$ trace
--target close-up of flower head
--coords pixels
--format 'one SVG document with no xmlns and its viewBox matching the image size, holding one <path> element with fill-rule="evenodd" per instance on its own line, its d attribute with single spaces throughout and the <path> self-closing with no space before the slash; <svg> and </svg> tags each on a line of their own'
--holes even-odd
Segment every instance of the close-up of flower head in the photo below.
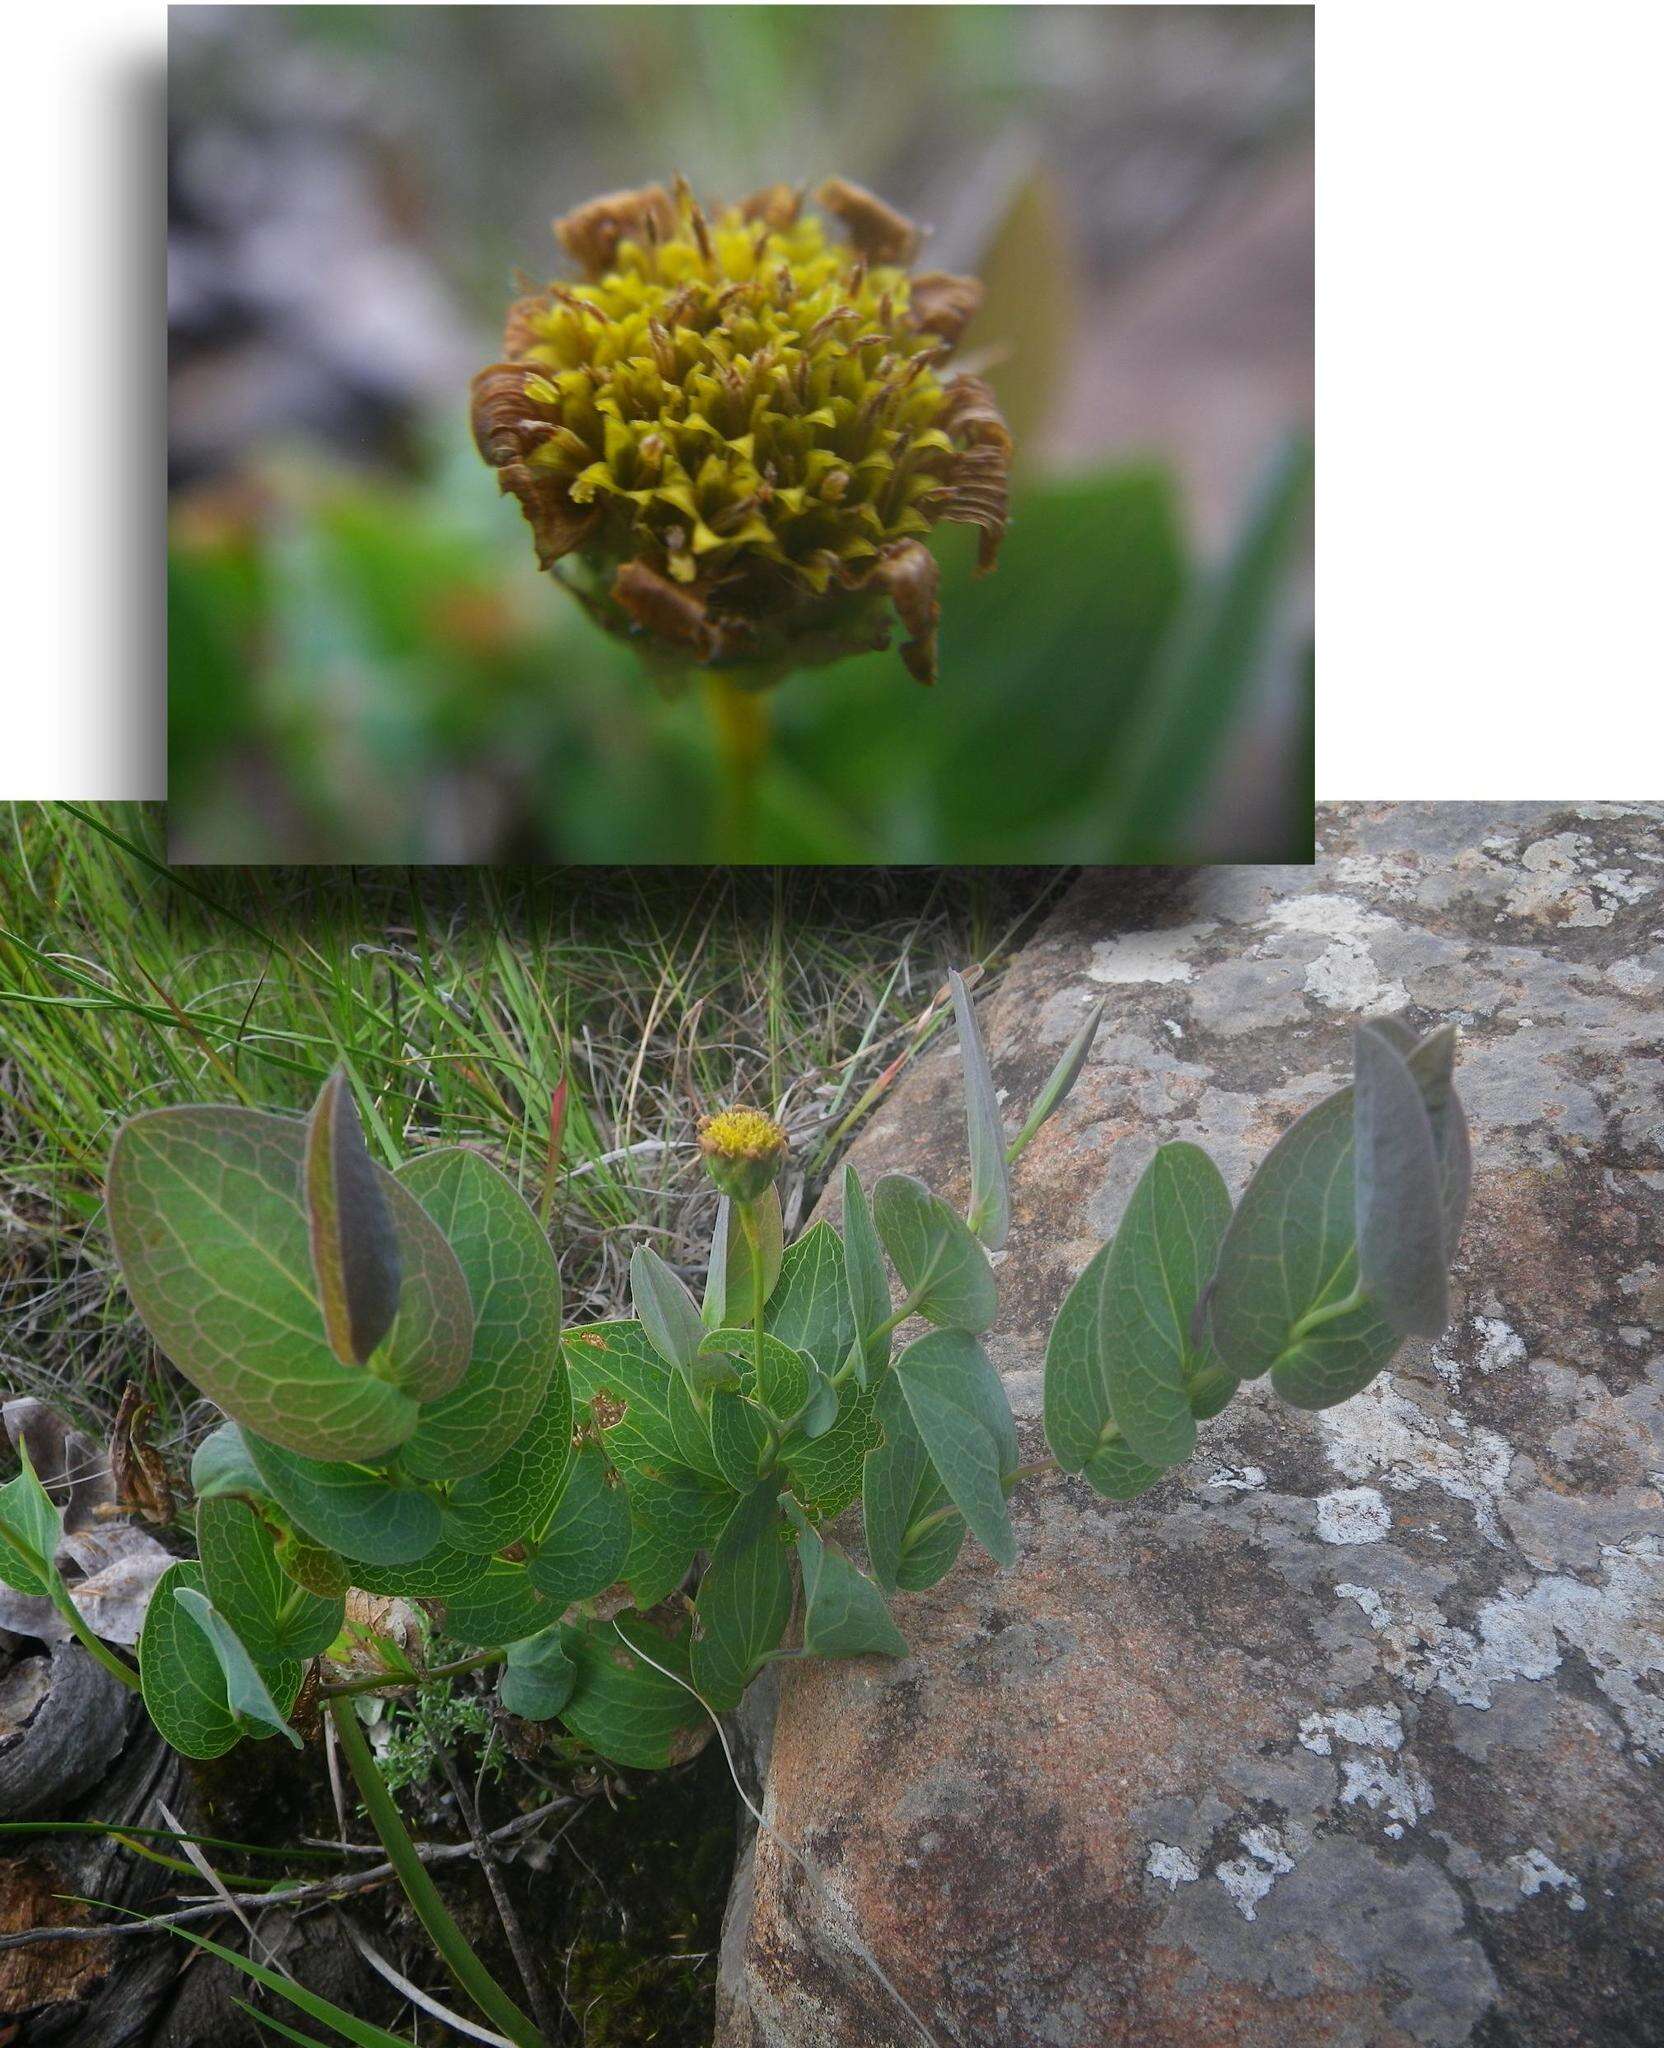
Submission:
<svg viewBox="0 0 1664 2048">
<path fill-rule="evenodd" d="M 604 627 L 637 643 L 661 681 L 672 685 L 694 668 L 717 669 L 755 690 L 799 669 L 887 646 L 899 620 L 905 668 L 922 684 L 935 681 L 938 565 L 922 541 L 944 519 L 979 528 L 978 572 L 991 570 L 1006 523 L 1012 441 L 987 383 L 948 364 L 983 295 L 974 278 L 913 269 L 923 232 L 872 194 L 836 178 L 819 187 L 816 212 L 783 183 L 707 214 L 682 180 L 599 198 L 554 223 L 555 236 L 582 275 L 518 298 L 509 310 L 502 359 L 473 380 L 474 440 L 530 523 L 538 558 Z"/>
<path fill-rule="evenodd" d="M 776 1181 L 785 1163 L 789 1143 L 785 1128 L 760 1111 L 741 1107 L 724 1109 L 701 1119 L 698 1134 L 699 1150 L 709 1176 L 724 1194 L 741 1203 L 753 1202 Z"/>
</svg>

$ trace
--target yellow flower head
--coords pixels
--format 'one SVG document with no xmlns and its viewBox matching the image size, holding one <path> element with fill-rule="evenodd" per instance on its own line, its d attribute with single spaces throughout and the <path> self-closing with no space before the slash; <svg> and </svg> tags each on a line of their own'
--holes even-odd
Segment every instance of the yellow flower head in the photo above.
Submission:
<svg viewBox="0 0 1664 2048">
<path fill-rule="evenodd" d="M 779 185 L 708 217 L 679 178 L 672 193 L 658 186 L 600 198 L 554 225 L 583 278 L 519 299 L 510 310 L 502 360 L 474 379 L 473 426 L 479 448 L 530 522 L 541 566 L 555 571 L 605 627 L 635 639 L 668 670 L 715 664 L 758 687 L 796 669 L 888 644 L 891 606 L 908 634 L 901 659 L 921 682 L 934 680 L 938 569 L 920 540 L 939 519 L 966 521 L 980 528 L 979 570 L 991 568 L 1006 521 L 1010 439 L 987 384 L 945 367 L 982 294 L 974 279 L 909 271 L 921 237 L 913 224 L 862 189 L 834 179 L 816 196 L 841 233 Z"/>
<path fill-rule="evenodd" d="M 785 1161 L 789 1140 L 783 1127 L 764 1114 L 753 1109 L 731 1108 L 703 1118 L 698 1133 L 699 1149 L 710 1176 L 723 1193 L 740 1202 L 754 1201 L 776 1181 Z"/>
</svg>

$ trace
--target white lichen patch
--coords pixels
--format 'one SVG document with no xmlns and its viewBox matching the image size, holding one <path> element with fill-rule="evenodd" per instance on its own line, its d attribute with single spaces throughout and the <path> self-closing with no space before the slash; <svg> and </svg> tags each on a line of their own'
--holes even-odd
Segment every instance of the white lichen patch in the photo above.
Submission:
<svg viewBox="0 0 1664 2048">
<path fill-rule="evenodd" d="M 1451 1624 L 1432 1604 L 1410 1606 L 1395 1614 L 1375 1589 L 1345 1582 L 1335 1587 L 1336 1596 L 1356 1602 L 1380 1641 L 1382 1667 L 1419 1695 L 1437 1687 L 1462 1704 L 1488 1708 L 1498 1685 L 1517 1679 L 1546 1678 L 1561 1662 L 1552 1622 L 1545 1616 L 1496 1604 L 1481 1615 L 1479 1634 Z"/>
<path fill-rule="evenodd" d="M 1562 832 L 1532 843 L 1519 858 L 1524 877 L 1507 893 L 1501 915 L 1529 918 L 1545 923 L 1585 928 L 1602 928 L 1612 923 L 1620 907 L 1640 901 L 1658 885 L 1621 869 L 1596 869 L 1594 845 L 1585 833 Z"/>
<path fill-rule="evenodd" d="M 1238 1839 L 1247 1854 L 1216 1866 L 1215 1875 L 1246 1920 L 1255 1920 L 1257 1903 L 1268 1894 L 1278 1877 L 1291 1872 L 1295 1867 L 1282 1836 L 1276 1828 L 1266 1825 L 1245 1829 Z"/>
<path fill-rule="evenodd" d="M 1495 1508 L 1512 1464 L 1512 1451 L 1504 1438 L 1483 1427 L 1473 1428 L 1452 1411 L 1442 1424 L 1401 1394 L 1384 1375 L 1354 1398 L 1317 1416 L 1327 1459 L 1345 1477 L 1358 1483 L 1374 1478 L 1393 1491 L 1410 1492 L 1430 1483 L 1451 1498 L 1470 1504 L 1479 1531 L 1493 1544 L 1502 1545 Z"/>
<path fill-rule="evenodd" d="M 1273 929 L 1343 940 L 1349 943 L 1363 943 L 1369 936 L 1394 930 L 1393 920 L 1346 894 L 1315 891 L 1291 897 L 1270 907 L 1266 921 Z"/>
<path fill-rule="evenodd" d="M 1397 1751 L 1403 1746 L 1404 1734 L 1400 1710 L 1391 1704 L 1383 1706 L 1368 1705 L 1354 1709 L 1342 1708 L 1312 1713 L 1301 1719 L 1298 1736 L 1300 1745 L 1318 1755 L 1331 1755 L 1335 1741 L 1379 1751 Z"/>
<path fill-rule="evenodd" d="M 1432 1793 L 1419 1767 L 1408 1757 L 1394 1761 L 1377 1754 L 1341 1758 L 1341 1804 L 1363 1804 L 1371 1810 L 1380 1812 L 1385 1822 L 1411 1828 L 1433 1808 Z"/>
<path fill-rule="evenodd" d="M 1660 981 L 1660 974 L 1645 966 L 1636 956 L 1629 956 L 1611 964 L 1606 971 L 1613 983 L 1625 993 L 1640 995 L 1652 989 Z"/>
<path fill-rule="evenodd" d="M 1273 906 L 1266 921 L 1275 929 L 1295 935 L 1322 937 L 1330 942 L 1305 968 L 1303 991 L 1328 1008 L 1351 1011 L 1397 1010 L 1409 1002 L 1403 984 L 1380 973 L 1371 951 L 1372 938 L 1395 931 L 1393 920 L 1348 895 L 1314 891 Z"/>
<path fill-rule="evenodd" d="M 1354 1545 L 1382 1542 L 1391 1531 L 1391 1513 L 1380 1491 L 1370 1487 L 1358 1487 L 1338 1491 L 1319 1497 L 1315 1504 L 1317 1533 L 1322 1542 L 1340 1545 Z"/>
<path fill-rule="evenodd" d="M 1573 1911 L 1584 1911 L 1587 1902 L 1579 1886 L 1579 1881 L 1540 1849 L 1532 1846 L 1522 1853 L 1505 1858 L 1506 1866 L 1517 1878 L 1521 1896 L 1532 1897 L 1544 1889 L 1566 1892 L 1566 1905 Z"/>
<path fill-rule="evenodd" d="M 1195 1882 L 1199 1879 L 1200 1871 L 1190 1856 L 1179 1846 L 1154 1840 L 1148 1846 L 1146 1872 L 1153 1881 L 1166 1883 L 1170 1890 L 1176 1890 L 1179 1884 Z"/>
<path fill-rule="evenodd" d="M 1473 1364 L 1486 1375 L 1523 1363 L 1528 1354 L 1524 1340 L 1500 1314 L 1476 1314 L 1469 1320 L 1478 1340 Z M 1454 1392 L 1460 1380 L 1462 1367 L 1447 1341 L 1433 1346 L 1431 1362 L 1445 1386 Z"/>
<path fill-rule="evenodd" d="M 1352 854 L 1334 861 L 1331 873 L 1343 889 L 1369 889 L 1398 902 L 1413 899 L 1422 877 L 1422 869 L 1411 860 L 1398 856 Z"/>
<path fill-rule="evenodd" d="M 1264 1469 L 1251 1465 L 1235 1466 L 1223 1465 L 1214 1471 L 1205 1483 L 1208 1489 L 1223 1492 L 1250 1492 L 1264 1490 L 1268 1482 Z"/>
<path fill-rule="evenodd" d="M 1664 1666 L 1664 1558 L 1617 1547 L 1604 1552 L 1599 1583 L 1548 1573 L 1536 1578 L 1524 1592 L 1504 1591 L 1479 1607 L 1473 1631 L 1451 1623 L 1431 1602 L 1392 1609 L 1375 1588 L 1345 1582 L 1334 1587 L 1338 1597 L 1355 1602 L 1380 1642 L 1382 1667 L 1419 1695 L 1437 1688 L 1462 1704 L 1488 1710 L 1501 1685 L 1546 1679 L 1562 1665 L 1564 1648 L 1578 1653 L 1642 1758 L 1664 1751 L 1664 1702 L 1656 1688 Z"/>
<path fill-rule="evenodd" d="M 1120 935 L 1095 943 L 1086 972 L 1090 979 L 1101 984 L 1174 984 L 1194 980 L 1195 969 L 1189 957 L 1199 942 L 1217 929 L 1209 922 L 1162 930 Z"/>
<path fill-rule="evenodd" d="M 1500 1317 L 1480 1315 L 1472 1319 L 1481 1341 L 1476 1361 L 1481 1372 L 1488 1374 L 1522 1362 L 1528 1356 L 1524 1340 Z"/>
</svg>

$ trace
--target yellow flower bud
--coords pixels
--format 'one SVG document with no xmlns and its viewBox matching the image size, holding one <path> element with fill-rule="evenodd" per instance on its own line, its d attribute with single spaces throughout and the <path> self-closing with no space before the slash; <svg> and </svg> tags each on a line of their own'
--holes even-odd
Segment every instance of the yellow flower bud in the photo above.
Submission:
<svg viewBox="0 0 1664 2048">
<path fill-rule="evenodd" d="M 707 1171 L 720 1190 L 738 1203 L 756 1201 L 777 1179 L 784 1165 L 789 1142 L 785 1129 L 762 1112 L 734 1107 L 703 1118 L 699 1127 L 698 1143 Z"/>
</svg>

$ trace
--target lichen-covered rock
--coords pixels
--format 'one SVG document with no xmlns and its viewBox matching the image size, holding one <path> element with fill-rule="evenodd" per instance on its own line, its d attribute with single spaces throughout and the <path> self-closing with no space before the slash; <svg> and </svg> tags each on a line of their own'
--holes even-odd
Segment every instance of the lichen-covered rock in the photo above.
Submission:
<svg viewBox="0 0 1664 2048">
<path fill-rule="evenodd" d="M 719 2048 L 889 2048 L 915 2033 L 851 1945 L 851 1929 L 938 2041 L 992 2048 L 1326 2044 L 1589 2044 L 1664 2040 L 1664 1249 L 1664 806 L 1341 806 L 1322 813 L 1316 867 L 1086 875 L 1016 967 L 987 1019 L 996 1080 L 1025 1101 L 1090 1003 L 1108 992 L 1110 1011 L 1078 1090 L 1024 1160 L 993 1345 L 1032 1457 L 1038 1454 L 1043 1340 L 1067 1284 L 1109 1232 L 1156 1144 L 1186 1138 L 1212 1151 L 1234 1188 L 1294 1114 L 1346 1076 L 1354 1017 L 1397 1008 L 1419 1027 L 1455 1019 L 1478 1166 L 1451 1327 L 1340 1409 L 1302 1415 L 1251 1383 L 1203 1433 L 1194 1462 L 1135 1503 L 1115 1506 L 1056 1474 L 1024 1483 L 1013 1503 L 1023 1557 L 1003 1574 L 973 1545 L 935 1591 L 897 1603 L 910 1658 L 785 1667 L 766 1783 L 769 1824 L 823 1874 L 824 1893 L 764 1834 L 741 1869 L 725 1935 Z M 947 1046 L 914 1074 L 855 1152 L 861 1166 L 929 1171 L 963 1155 L 956 1052 Z"/>
</svg>

